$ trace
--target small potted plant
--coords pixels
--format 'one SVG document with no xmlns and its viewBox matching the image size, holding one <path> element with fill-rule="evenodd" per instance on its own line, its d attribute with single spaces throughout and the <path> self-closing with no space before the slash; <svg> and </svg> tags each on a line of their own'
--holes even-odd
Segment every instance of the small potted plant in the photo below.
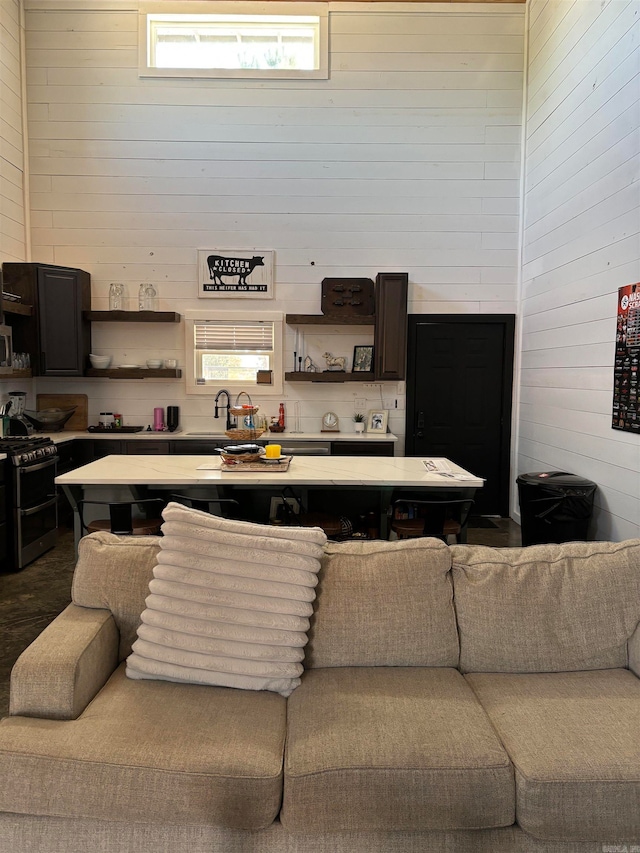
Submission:
<svg viewBox="0 0 640 853">
<path fill-rule="evenodd" d="M 365 417 L 363 413 L 356 412 L 353 417 L 355 432 L 358 433 L 363 433 L 365 428 Z"/>
</svg>

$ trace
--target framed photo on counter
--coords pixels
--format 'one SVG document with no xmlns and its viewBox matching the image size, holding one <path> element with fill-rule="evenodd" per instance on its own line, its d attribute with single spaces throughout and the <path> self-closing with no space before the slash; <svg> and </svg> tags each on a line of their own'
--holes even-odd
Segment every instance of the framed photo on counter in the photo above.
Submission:
<svg viewBox="0 0 640 853">
<path fill-rule="evenodd" d="M 387 431 L 388 417 L 388 410 L 371 410 L 368 412 L 367 427 L 367 432 L 375 432 L 386 433 Z"/>
<path fill-rule="evenodd" d="M 373 369 L 373 346 L 369 345 L 356 345 L 354 348 L 352 372 L 371 372 Z"/>
</svg>

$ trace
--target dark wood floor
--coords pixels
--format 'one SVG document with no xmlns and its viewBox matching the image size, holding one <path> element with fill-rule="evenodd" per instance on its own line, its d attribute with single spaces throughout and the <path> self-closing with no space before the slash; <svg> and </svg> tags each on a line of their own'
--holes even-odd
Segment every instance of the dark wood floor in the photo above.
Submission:
<svg viewBox="0 0 640 853">
<path fill-rule="evenodd" d="M 18 573 L 0 575 L 0 717 L 7 715 L 9 703 L 9 680 L 11 668 L 19 655 L 69 603 L 72 577 L 75 561 L 73 535 L 70 530 L 61 529 L 56 547 Z M 468 534 L 468 544 L 481 544 L 496 547 L 514 547 L 520 545 L 520 527 L 509 519 L 475 519 L 471 524 Z"/>
</svg>

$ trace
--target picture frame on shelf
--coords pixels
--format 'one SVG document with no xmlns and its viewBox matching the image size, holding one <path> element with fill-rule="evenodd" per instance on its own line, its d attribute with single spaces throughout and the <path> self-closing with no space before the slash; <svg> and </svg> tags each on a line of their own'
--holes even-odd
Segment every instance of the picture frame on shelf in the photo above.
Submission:
<svg viewBox="0 0 640 853">
<path fill-rule="evenodd" d="M 367 432 L 372 433 L 386 433 L 388 424 L 388 410 L 380 409 L 369 410 L 367 420 Z"/>
<path fill-rule="evenodd" d="M 371 345 L 355 345 L 354 350 L 352 368 L 352 372 L 369 372 L 373 371 L 373 353 L 374 347 Z"/>
<path fill-rule="evenodd" d="M 274 297 L 274 258 L 275 254 L 274 250 L 240 249 L 198 249 L 198 298 L 237 298 L 270 299 Z"/>
</svg>

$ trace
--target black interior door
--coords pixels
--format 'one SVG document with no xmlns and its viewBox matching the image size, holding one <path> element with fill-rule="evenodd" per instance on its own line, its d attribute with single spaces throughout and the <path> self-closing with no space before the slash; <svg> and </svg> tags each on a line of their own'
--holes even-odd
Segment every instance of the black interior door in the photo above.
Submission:
<svg viewBox="0 0 640 853">
<path fill-rule="evenodd" d="M 409 315 L 407 389 L 406 454 L 410 456 L 444 456 L 486 480 L 485 487 L 477 492 L 474 513 L 509 515 L 509 466 L 513 361 L 514 315 Z"/>
</svg>

